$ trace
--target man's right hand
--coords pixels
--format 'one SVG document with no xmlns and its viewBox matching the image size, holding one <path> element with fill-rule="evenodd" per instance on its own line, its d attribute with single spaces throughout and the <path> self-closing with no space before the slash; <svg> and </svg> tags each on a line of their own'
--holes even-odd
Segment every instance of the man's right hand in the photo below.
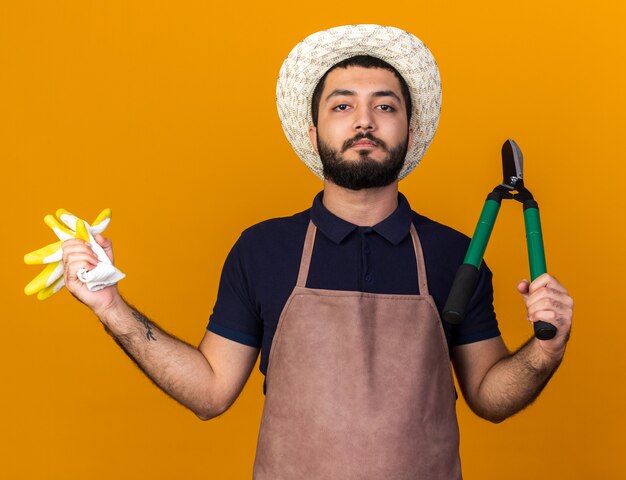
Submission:
<svg viewBox="0 0 626 480">
<path fill-rule="evenodd" d="M 117 289 L 117 285 L 113 285 L 94 292 L 90 291 L 85 283 L 80 280 L 77 276 L 77 272 L 83 268 L 90 270 L 94 268 L 98 263 L 98 259 L 90 244 L 80 239 L 71 239 L 63 242 L 62 246 L 63 254 L 62 260 L 64 264 L 64 276 L 65 284 L 70 293 L 87 306 L 101 318 L 103 313 L 121 299 Z M 102 248 L 113 263 L 113 254 L 111 241 L 98 234 L 95 239 Z"/>
</svg>

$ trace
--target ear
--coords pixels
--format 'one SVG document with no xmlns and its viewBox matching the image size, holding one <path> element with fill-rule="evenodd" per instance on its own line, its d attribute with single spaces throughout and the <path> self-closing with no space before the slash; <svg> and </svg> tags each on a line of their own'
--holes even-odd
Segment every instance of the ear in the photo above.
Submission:
<svg viewBox="0 0 626 480">
<path fill-rule="evenodd" d="M 317 137 L 317 128 L 314 126 L 310 126 L 308 131 L 309 135 L 309 137 L 313 150 L 318 154 L 319 154 L 318 150 Z"/>
</svg>

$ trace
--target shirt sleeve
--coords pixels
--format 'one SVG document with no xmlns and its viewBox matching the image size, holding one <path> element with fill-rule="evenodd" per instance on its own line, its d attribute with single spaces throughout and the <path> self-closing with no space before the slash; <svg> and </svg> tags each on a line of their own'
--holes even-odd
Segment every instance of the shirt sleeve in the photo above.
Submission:
<svg viewBox="0 0 626 480">
<path fill-rule="evenodd" d="M 493 296 L 492 273 L 486 264 L 483 262 L 479 270 L 479 277 L 477 286 L 468 306 L 466 316 L 462 324 L 453 326 L 451 333 L 451 346 L 456 346 L 475 342 L 495 337 L 500 336 L 500 333 L 493 304 Z"/>
<path fill-rule="evenodd" d="M 250 287 L 247 281 L 246 268 L 242 253 L 242 241 L 241 236 L 231 250 L 225 261 L 220 280 L 217 299 L 207 329 L 216 334 L 242 344 L 257 348 L 261 347 L 263 334 L 262 321 L 255 309 L 250 293 Z"/>
</svg>

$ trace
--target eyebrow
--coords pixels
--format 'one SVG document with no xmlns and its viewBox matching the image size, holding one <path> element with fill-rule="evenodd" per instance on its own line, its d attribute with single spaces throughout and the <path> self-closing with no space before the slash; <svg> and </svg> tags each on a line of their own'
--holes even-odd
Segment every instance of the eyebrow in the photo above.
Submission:
<svg viewBox="0 0 626 480">
<path fill-rule="evenodd" d="M 326 101 L 335 96 L 352 96 L 356 95 L 356 92 L 352 90 L 342 89 L 337 89 L 332 92 L 326 97 Z M 398 102 L 402 102 L 401 101 L 400 97 L 394 92 L 390 90 L 383 90 L 381 91 L 377 91 L 373 93 L 372 97 L 390 97 L 395 98 Z"/>
</svg>

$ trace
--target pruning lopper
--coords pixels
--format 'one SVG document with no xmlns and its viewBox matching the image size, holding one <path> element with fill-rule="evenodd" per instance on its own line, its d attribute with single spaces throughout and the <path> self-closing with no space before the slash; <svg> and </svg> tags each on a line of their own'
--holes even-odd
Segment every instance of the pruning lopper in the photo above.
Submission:
<svg viewBox="0 0 626 480">
<path fill-rule="evenodd" d="M 523 204 L 527 245 L 531 276 L 531 281 L 547 272 L 538 205 L 531 193 L 524 185 L 523 174 L 523 158 L 521 150 L 514 140 L 509 139 L 502 145 L 502 157 L 504 180 L 488 195 L 463 263 L 459 268 L 456 275 L 443 312 L 445 320 L 453 324 L 460 324 L 464 319 L 467 307 L 475 290 L 479 275 L 479 270 L 501 203 L 502 199 L 513 199 Z M 534 325 L 535 338 L 546 340 L 553 338 L 556 333 L 555 325 L 538 320 Z"/>
</svg>

